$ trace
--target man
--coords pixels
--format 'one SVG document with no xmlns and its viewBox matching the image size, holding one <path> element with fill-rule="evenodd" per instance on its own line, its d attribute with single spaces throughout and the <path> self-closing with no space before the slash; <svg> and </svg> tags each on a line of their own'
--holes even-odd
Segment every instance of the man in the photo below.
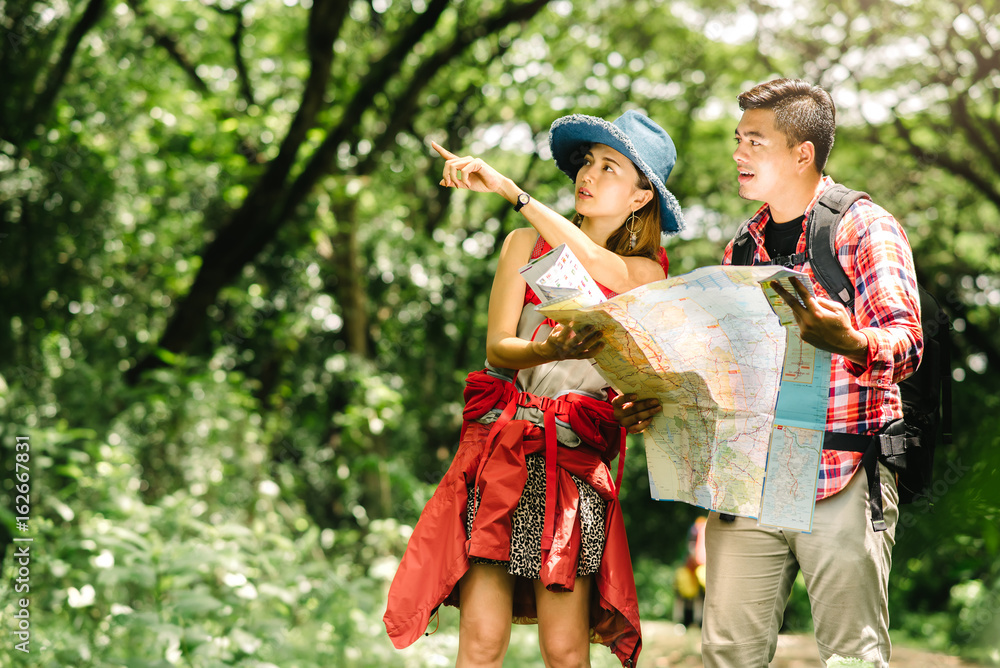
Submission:
<svg viewBox="0 0 1000 668">
<path fill-rule="evenodd" d="M 801 255 L 806 250 L 805 217 L 832 180 L 822 174 L 835 136 L 835 107 L 827 91 L 800 80 L 779 79 L 756 86 L 738 97 L 743 114 L 735 132 L 739 196 L 765 203 L 749 222 L 755 264 L 789 261 L 792 267 L 809 275 L 816 297 L 796 282 L 794 295 L 774 286 L 793 311 L 804 341 L 832 352 L 830 396 L 812 533 L 804 534 L 757 527 L 756 520 L 711 513 L 707 528 L 707 576 L 702 651 L 706 667 L 765 668 L 774 655 L 784 610 L 797 573 L 801 570 L 809 594 L 819 653 L 825 662 L 833 655 L 862 659 L 880 668 L 888 666 L 890 651 L 887 592 L 898 500 L 894 476 L 888 468 L 869 457 L 872 487 L 862 453 L 879 444 L 877 435 L 902 416 L 898 383 L 917 368 L 922 348 L 918 293 L 911 251 L 903 230 L 889 212 L 862 198 L 846 212 L 835 239 L 838 257 L 857 290 L 853 314 L 828 296 Z M 633 394 L 616 399 L 616 417 L 633 434 L 642 431 L 660 410 L 657 400 L 636 401 Z M 723 262 L 731 264 L 734 244 L 729 242 Z M 880 494 L 881 518 L 875 508 Z"/>
</svg>

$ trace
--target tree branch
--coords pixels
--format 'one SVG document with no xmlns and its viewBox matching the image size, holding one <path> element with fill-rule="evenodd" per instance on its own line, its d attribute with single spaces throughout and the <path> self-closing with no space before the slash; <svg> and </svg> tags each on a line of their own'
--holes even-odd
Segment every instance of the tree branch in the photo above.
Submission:
<svg viewBox="0 0 1000 668">
<path fill-rule="evenodd" d="M 235 25 L 233 34 L 230 40 L 233 46 L 234 52 L 234 58 L 240 84 L 240 91 L 248 106 L 255 104 L 255 100 L 253 90 L 251 86 L 247 66 L 242 51 L 242 41 L 245 29 L 244 17 L 241 11 L 235 18 Z"/>
<path fill-rule="evenodd" d="M 366 359 L 369 354 L 368 337 L 369 323 L 364 270 L 359 260 L 360 252 L 358 237 L 357 202 L 355 198 L 347 198 L 333 204 L 331 208 L 336 222 L 336 231 L 333 237 L 334 260 L 331 264 L 332 272 L 336 278 L 335 293 L 337 303 L 341 306 L 344 323 L 343 332 L 347 342 L 347 351 Z"/>
<path fill-rule="evenodd" d="M 952 159 L 950 156 L 928 152 L 914 141 L 909 130 L 898 116 L 895 116 L 893 122 L 898 134 L 908 146 L 912 155 L 923 164 L 938 164 L 955 174 L 962 177 L 977 189 L 1000 210 L 1000 191 L 995 188 L 994 183 L 975 172 L 968 163 Z"/>
<path fill-rule="evenodd" d="M 238 75 L 239 86 L 241 94 L 249 106 L 255 104 L 255 100 L 242 50 L 242 40 L 246 26 L 244 22 L 244 9 L 247 3 L 243 2 L 234 8 L 226 9 L 216 5 L 205 5 L 221 15 L 233 17 L 234 21 L 234 31 L 230 39 L 234 52 L 234 61 Z"/>
<path fill-rule="evenodd" d="M 178 65 L 191 81 L 194 87 L 203 94 L 209 92 L 208 84 L 197 73 L 196 68 L 182 49 L 178 40 L 155 26 L 146 26 L 143 31 L 153 38 L 155 44 L 165 50 L 173 61 Z"/>
<path fill-rule="evenodd" d="M 307 40 L 310 62 L 310 71 L 298 110 L 280 147 L 277 157 L 269 163 L 269 168 L 255 189 L 270 195 L 275 187 L 284 183 L 309 130 L 314 126 L 319 112 L 323 106 L 333 61 L 332 45 L 346 16 L 349 4 L 334 0 L 316 0 L 313 5 L 307 30 Z M 246 202 L 254 206 L 263 205 L 269 210 L 274 209 L 262 195 L 251 193 Z"/>
<path fill-rule="evenodd" d="M 201 93 L 207 93 L 209 89 L 204 80 L 198 75 L 195 67 L 181 47 L 179 41 L 164 30 L 148 21 L 147 15 L 141 4 L 141 0 L 128 0 L 128 4 L 137 18 L 147 20 L 143 26 L 143 32 L 153 39 L 154 43 L 164 49 L 170 57 L 190 79 L 194 87 Z"/>
<path fill-rule="evenodd" d="M 394 69 L 398 73 L 403 57 L 419 40 L 423 33 L 417 29 L 418 23 L 424 31 L 431 28 L 430 22 L 417 20 L 400 41 L 389 52 L 395 56 L 386 55 L 381 60 L 380 66 L 371 70 L 356 93 L 336 128 L 329 133 L 293 185 L 283 208 L 283 217 L 287 217 L 311 189 L 322 175 L 328 172 L 337 148 L 360 121 L 362 112 L 371 106 L 377 93 L 384 88 L 386 74 Z M 483 36 L 497 32 L 510 24 L 528 20 L 547 4 L 549 0 L 532 0 L 511 8 L 473 26 L 459 26 L 452 41 L 424 61 L 410 78 L 410 86 L 396 100 L 410 105 L 404 109 L 412 110 L 417 95 L 446 64 Z M 441 9 L 448 3 L 444 0 L 435 3 Z M 396 109 L 392 116 L 408 116 Z M 381 65 L 391 59 L 391 65 Z"/>
<path fill-rule="evenodd" d="M 76 53 L 83 38 L 98 22 L 106 9 L 106 0 L 90 0 L 81 18 L 69 33 L 58 60 L 49 75 L 47 83 L 36 99 L 27 117 L 33 124 L 43 124 L 47 118 L 58 94 L 64 84 Z"/>
<path fill-rule="evenodd" d="M 202 254 L 202 265 L 188 293 L 180 300 L 159 342 L 159 347 L 175 352 L 188 350 L 201 334 L 208 307 L 216 301 L 220 289 L 231 281 L 240 271 L 273 237 L 282 221 L 274 222 L 275 202 L 279 202 L 289 173 L 299 149 L 322 107 L 333 61 L 333 43 L 347 15 L 348 4 L 337 0 L 314 0 L 307 29 L 307 42 L 310 60 L 310 70 L 299 107 L 276 157 L 267 164 L 267 168 L 243 203 Z M 148 354 L 127 373 L 127 382 L 135 384 L 144 371 L 161 365 L 158 357 Z"/>
<path fill-rule="evenodd" d="M 425 12 L 417 17 L 396 43 L 369 71 L 363 79 L 340 119 L 338 126 L 329 132 L 304 169 L 295 180 L 283 205 L 281 218 L 286 218 L 311 190 L 322 175 L 328 173 L 337 148 L 360 121 L 363 112 L 371 106 L 377 94 L 383 91 L 389 79 L 400 70 L 406 54 L 410 52 L 426 33 L 433 28 L 449 0 L 434 0 Z M 426 80 L 419 85 L 426 85 Z"/>
<path fill-rule="evenodd" d="M 953 112 L 953 118 L 966 136 L 969 142 L 970 147 L 974 148 L 985 160 L 996 174 L 1000 176 L 1000 153 L 998 153 L 1000 139 L 996 135 L 990 136 L 978 127 L 979 118 L 972 115 L 969 110 L 963 94 L 955 97 L 951 105 Z"/>
<path fill-rule="evenodd" d="M 410 85 L 389 104 L 390 109 L 384 114 L 389 120 L 385 130 L 375 139 L 373 148 L 365 159 L 358 164 L 357 169 L 358 174 L 367 174 L 374 170 L 380 155 L 394 143 L 396 135 L 410 124 L 417 106 L 420 91 L 447 62 L 461 53 L 460 51 L 446 58 L 431 59 L 422 64 L 410 79 Z M 488 62 L 493 62 L 501 58 L 509 49 L 512 43 L 508 41 L 502 43 L 498 41 Z M 474 84 L 468 87 L 459 102 L 459 107 L 481 91 L 480 85 Z"/>
<path fill-rule="evenodd" d="M 370 71 L 342 115 L 337 127 L 330 132 L 282 199 L 287 177 L 299 148 L 323 103 L 333 58 L 332 43 L 347 12 L 348 3 L 337 0 L 314 0 L 308 31 L 309 52 L 312 65 L 301 105 L 276 158 L 268 163 L 268 168 L 239 209 L 203 254 L 202 265 L 189 292 L 180 302 L 159 343 L 160 347 L 175 352 L 187 350 L 202 332 L 207 310 L 216 300 L 220 289 L 231 281 L 273 238 L 284 222 L 293 219 L 295 209 L 305 198 L 322 175 L 328 173 L 338 146 L 355 128 L 365 110 L 370 108 L 375 95 L 383 89 L 391 76 L 399 71 L 406 54 L 435 23 L 449 0 L 434 0 L 425 12 L 417 17 L 403 36 Z M 453 57 L 482 36 L 501 29 L 510 23 L 529 18 L 547 4 L 548 0 L 534 0 L 516 6 L 473 27 L 459 27 L 451 48 L 443 49 Z M 134 384 L 144 371 L 159 365 L 157 356 L 148 355 L 127 374 L 127 380 Z M 448 60 L 438 57 L 439 67 Z"/>
</svg>

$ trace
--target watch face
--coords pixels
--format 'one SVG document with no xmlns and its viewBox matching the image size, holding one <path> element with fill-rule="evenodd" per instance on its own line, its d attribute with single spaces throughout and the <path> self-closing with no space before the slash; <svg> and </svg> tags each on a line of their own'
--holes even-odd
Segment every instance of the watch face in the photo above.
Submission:
<svg viewBox="0 0 1000 668">
<path fill-rule="evenodd" d="M 518 201 L 522 206 L 527 204 L 529 202 L 530 198 L 528 194 L 526 193 L 521 193 L 518 197 Z"/>
</svg>

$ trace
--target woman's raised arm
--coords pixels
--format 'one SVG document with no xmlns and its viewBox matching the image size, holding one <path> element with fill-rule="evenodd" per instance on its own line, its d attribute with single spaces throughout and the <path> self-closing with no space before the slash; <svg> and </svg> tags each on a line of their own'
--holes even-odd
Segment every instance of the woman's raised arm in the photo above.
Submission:
<svg viewBox="0 0 1000 668">
<path fill-rule="evenodd" d="M 566 243 L 596 281 L 616 292 L 624 292 L 643 284 L 663 278 L 663 270 L 657 262 L 643 257 L 624 257 L 598 244 L 574 223 L 532 197 L 519 211 L 543 238 L 553 247 Z M 469 156 L 459 157 L 432 141 L 432 147 L 446 160 L 440 185 L 479 192 L 495 192 L 514 205 L 523 191 L 513 180 L 501 174 L 482 159 Z"/>
</svg>

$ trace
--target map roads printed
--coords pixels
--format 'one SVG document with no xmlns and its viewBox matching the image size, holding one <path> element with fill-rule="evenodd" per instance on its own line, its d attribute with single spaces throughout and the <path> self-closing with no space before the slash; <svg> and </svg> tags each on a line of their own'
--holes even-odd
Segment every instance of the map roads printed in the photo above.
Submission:
<svg viewBox="0 0 1000 668">
<path fill-rule="evenodd" d="M 807 532 L 811 527 L 828 401 L 830 354 L 801 341 L 790 310 L 769 286 L 770 281 L 779 281 L 794 295 L 788 278 L 805 275 L 776 266 L 712 266 L 652 283 L 597 303 L 576 290 L 560 300 L 543 303 L 537 310 L 560 323 L 591 324 L 602 330 L 607 345 L 594 361 L 615 391 L 635 393 L 639 398 L 658 397 L 664 409 L 644 433 L 651 494 L 654 499 L 682 501 L 711 510 L 754 518 L 762 525 Z M 568 247 L 557 255 L 565 259 Z"/>
</svg>

